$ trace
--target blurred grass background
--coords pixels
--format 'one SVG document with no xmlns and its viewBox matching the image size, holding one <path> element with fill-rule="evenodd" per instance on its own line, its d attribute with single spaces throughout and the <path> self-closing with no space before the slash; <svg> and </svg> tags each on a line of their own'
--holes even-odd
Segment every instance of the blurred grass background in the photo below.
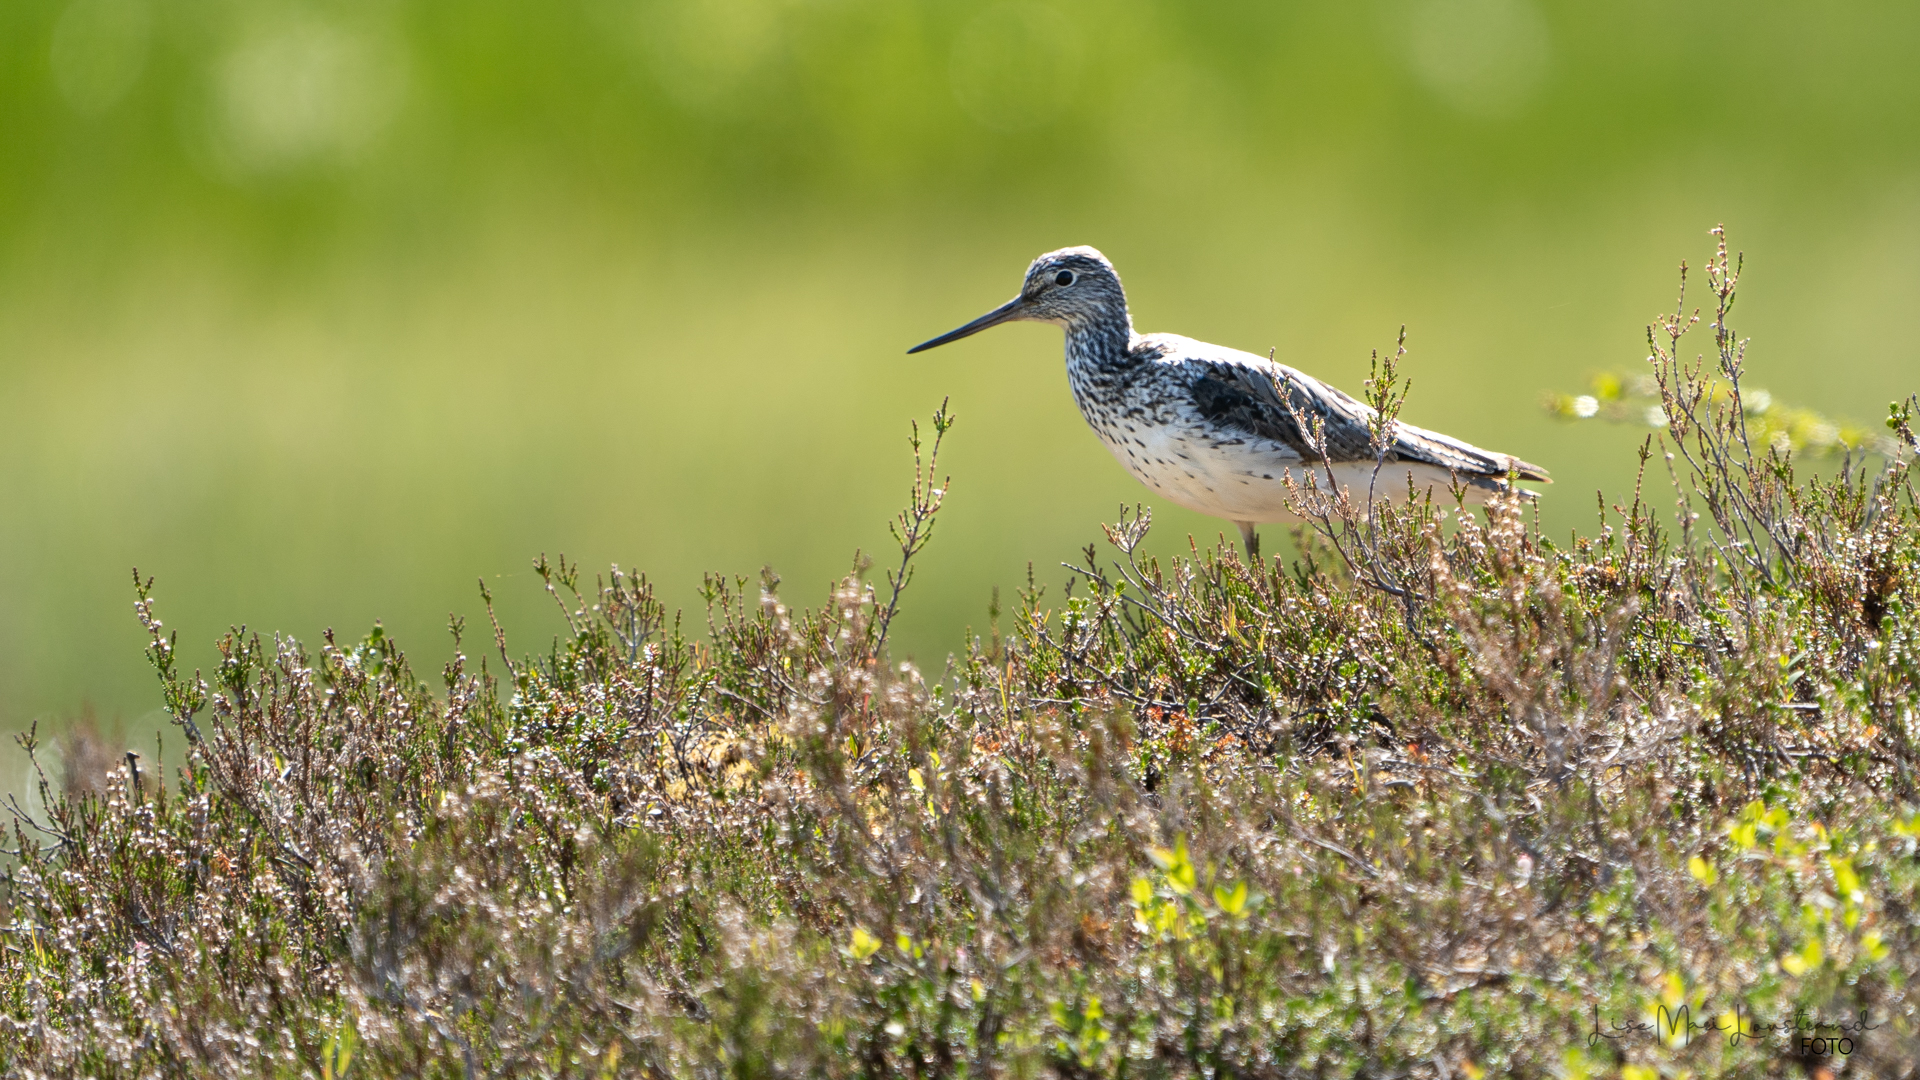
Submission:
<svg viewBox="0 0 1920 1080">
<path fill-rule="evenodd" d="M 468 653 L 487 652 L 475 578 L 490 580 L 515 650 L 541 650 L 560 625 L 527 565 L 537 551 L 642 568 L 695 617 L 701 573 L 779 569 L 790 602 L 813 604 L 858 548 L 879 549 L 907 487 L 906 423 L 950 395 L 961 422 L 948 444 L 954 490 L 895 637 L 931 668 L 985 621 L 992 588 L 1050 581 L 1123 502 L 1149 501 L 1161 549 L 1211 542 L 1224 526 L 1150 500 L 1084 429 L 1064 386 L 1058 330 L 1020 325 L 909 360 L 902 350 L 1011 296 L 1030 257 L 1068 243 L 1101 246 L 1125 276 L 1140 325 L 1277 355 L 1357 392 L 1369 352 L 1409 325 L 1414 393 L 1406 418 L 1548 465 L 1558 480 L 1541 512 L 1558 533 L 1592 522 L 1594 490 L 1626 491 L 1638 432 L 1552 422 L 1537 402 L 1603 368 L 1634 370 L 1647 317 L 1672 301 L 1676 261 L 1700 261 L 1720 220 L 1750 257 L 1738 329 L 1755 336 L 1753 382 L 1799 404 L 1872 421 L 1920 379 L 1920 7 L 1886 0 L 1848 4 L 1380 0 L 1351 4 L 896 0 L 12 0 L 0 21 L 0 728 L 93 715 L 142 743 L 164 723 L 131 610 L 130 566 L 159 577 L 160 610 L 195 665 L 230 623 L 314 639 L 325 626 L 355 639 L 381 619 L 428 675 L 449 655 L 448 613 L 469 618 Z"/>
</svg>

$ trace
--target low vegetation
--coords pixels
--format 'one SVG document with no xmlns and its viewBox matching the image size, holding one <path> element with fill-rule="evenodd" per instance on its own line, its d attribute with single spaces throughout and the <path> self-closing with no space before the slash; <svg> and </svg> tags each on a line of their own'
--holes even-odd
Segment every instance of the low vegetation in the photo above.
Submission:
<svg viewBox="0 0 1920 1080">
<path fill-rule="evenodd" d="M 1916 448 L 1912 399 L 1891 413 L 1892 458 L 1845 458 L 1816 478 L 1796 474 L 1791 444 L 1751 436 L 1742 344 L 1728 324 L 1739 269 L 1723 245 L 1709 263 L 1706 326 L 1682 303 L 1650 329 L 1649 393 L 1666 425 L 1641 451 L 1643 489 L 1600 509 L 1597 532 L 1561 542 L 1541 534 L 1518 499 L 1470 514 L 1442 498 L 1372 510 L 1307 479 L 1293 494 L 1303 516 L 1290 557 L 1250 565 L 1229 547 L 1159 563 L 1136 556 L 1150 516 L 1126 514 L 1056 596 L 1030 583 L 996 625 L 937 676 L 888 661 L 883 642 L 947 486 L 934 470 L 947 416 L 921 441 L 898 565 L 877 587 L 856 571 L 812 611 L 788 607 L 777 578 L 708 580 L 706 633 L 693 634 L 626 571 L 590 581 L 563 560 L 536 564 L 570 629 L 544 657 L 515 656 L 501 627 L 451 629 L 464 653 L 429 683 L 383 634 L 313 647 L 236 631 L 209 674 L 182 672 L 146 581 L 137 604 L 185 759 L 41 778 L 42 811 L 15 806 L 0 962 L 0 1069 L 18 1076 L 1018 1076 L 1471 1077 L 1915 1075 L 1920 1046 L 1913 980 L 1920 971 L 1920 511 L 1906 463 Z M 1401 395 L 1394 356 L 1371 381 L 1383 447 Z"/>
</svg>

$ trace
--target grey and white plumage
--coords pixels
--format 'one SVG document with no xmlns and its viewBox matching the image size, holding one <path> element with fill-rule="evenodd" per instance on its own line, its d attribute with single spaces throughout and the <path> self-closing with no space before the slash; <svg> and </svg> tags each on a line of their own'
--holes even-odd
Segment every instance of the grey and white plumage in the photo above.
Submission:
<svg viewBox="0 0 1920 1080">
<path fill-rule="evenodd" d="M 1074 247 L 1043 254 L 1030 265 L 1019 296 L 980 318 L 908 351 L 917 353 L 1010 320 L 1048 321 L 1064 328 L 1068 382 L 1082 414 L 1116 459 L 1148 487 L 1180 506 L 1236 523 L 1251 554 L 1257 552 L 1256 523 L 1288 520 L 1286 475 L 1304 485 L 1309 470 L 1324 485 L 1326 470 L 1364 507 L 1367 498 L 1404 498 L 1408 491 L 1462 484 L 1470 502 L 1480 502 L 1511 489 L 1509 477 L 1547 482 L 1545 469 L 1402 421 L 1380 469 L 1367 424 L 1375 410 L 1332 386 L 1270 359 L 1176 335 L 1134 333 L 1121 281 L 1108 260 L 1092 247 Z M 1311 447 L 1306 430 L 1318 420 L 1325 440 L 1325 459 Z"/>
</svg>

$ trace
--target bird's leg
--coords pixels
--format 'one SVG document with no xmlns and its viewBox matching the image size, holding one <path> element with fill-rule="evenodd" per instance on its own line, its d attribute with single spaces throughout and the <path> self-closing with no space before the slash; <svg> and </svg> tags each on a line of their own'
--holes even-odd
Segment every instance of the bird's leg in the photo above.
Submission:
<svg viewBox="0 0 1920 1080">
<path fill-rule="evenodd" d="M 1247 558 L 1250 563 L 1257 562 L 1260 556 L 1258 535 L 1255 530 L 1256 523 L 1249 521 L 1238 521 L 1234 522 L 1239 528 Z"/>
</svg>

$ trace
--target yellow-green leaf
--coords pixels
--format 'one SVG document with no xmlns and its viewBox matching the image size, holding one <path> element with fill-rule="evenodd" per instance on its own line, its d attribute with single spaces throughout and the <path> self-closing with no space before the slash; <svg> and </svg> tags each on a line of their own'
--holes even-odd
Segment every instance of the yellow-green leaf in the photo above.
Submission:
<svg viewBox="0 0 1920 1080">
<path fill-rule="evenodd" d="M 865 961 L 875 953 L 881 946 L 880 940 L 862 928 L 857 927 L 853 930 L 848 951 L 857 961 Z"/>
<path fill-rule="evenodd" d="M 1668 1009 L 1673 1010 L 1677 1009 L 1685 1002 L 1685 982 L 1677 972 L 1669 972 L 1665 976 L 1661 999 Z"/>
<path fill-rule="evenodd" d="M 1713 865 L 1698 855 L 1689 858 L 1688 868 L 1691 875 L 1704 885 L 1711 887 L 1717 881 L 1717 871 Z"/>
<path fill-rule="evenodd" d="M 1248 891 L 1245 881 L 1234 883 L 1231 889 L 1216 885 L 1212 892 L 1216 903 L 1222 911 L 1231 916 L 1238 916 L 1246 910 Z"/>
<path fill-rule="evenodd" d="M 1860 882 L 1856 871 L 1852 868 L 1850 860 L 1842 857 L 1829 857 L 1828 862 L 1834 874 L 1837 888 L 1841 898 L 1856 901 L 1861 891 Z"/>
<path fill-rule="evenodd" d="M 1135 905 L 1143 907 L 1153 899 L 1153 888 L 1150 882 L 1144 877 L 1134 878 L 1131 888 L 1131 896 Z"/>
<path fill-rule="evenodd" d="M 322 1080 L 343 1080 L 354 1057 L 358 1039 L 357 1030 L 350 1019 L 343 1019 L 338 1028 L 325 1040 L 322 1050 Z"/>
<path fill-rule="evenodd" d="M 1824 957 L 1824 951 L 1819 938 L 1810 938 L 1799 952 L 1785 954 L 1780 959 L 1780 967 L 1792 976 L 1800 976 L 1819 966 Z"/>
<path fill-rule="evenodd" d="M 1184 837 L 1180 837 L 1177 842 L 1166 870 L 1166 875 L 1169 887 L 1182 896 L 1191 893 L 1197 883 L 1196 871 L 1191 861 Z"/>
</svg>

